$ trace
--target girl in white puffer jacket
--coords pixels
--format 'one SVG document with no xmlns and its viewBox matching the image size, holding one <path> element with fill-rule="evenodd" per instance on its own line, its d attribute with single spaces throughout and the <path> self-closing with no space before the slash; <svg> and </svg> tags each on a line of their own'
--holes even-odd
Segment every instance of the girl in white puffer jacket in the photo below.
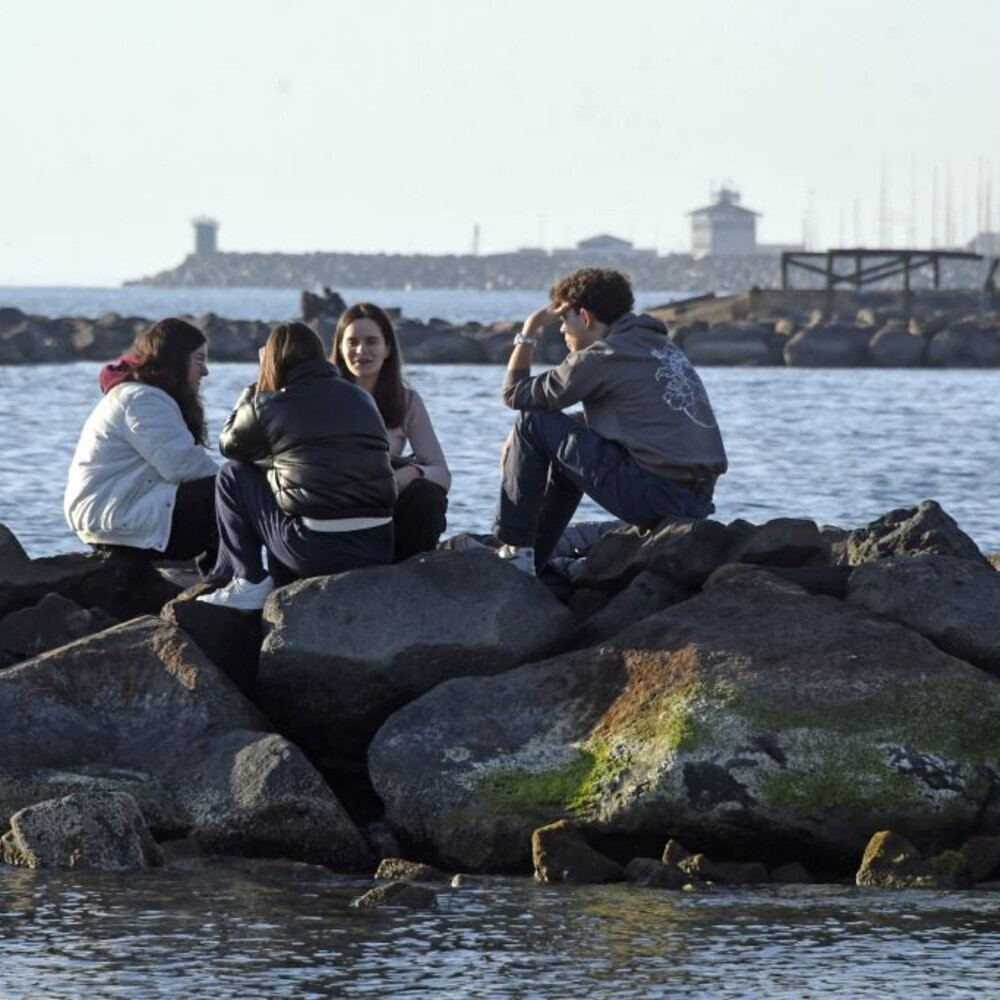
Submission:
<svg viewBox="0 0 1000 1000">
<path fill-rule="evenodd" d="M 100 380 L 104 395 L 84 424 L 71 464 L 64 499 L 64 513 L 70 526 L 83 542 L 97 546 L 117 546 L 149 552 L 165 559 L 190 559 L 205 554 L 198 564 L 211 566 L 218 545 L 214 506 L 214 485 L 217 466 L 204 447 L 206 437 L 203 411 L 199 396 L 200 381 L 207 373 L 207 341 L 199 329 L 184 321 L 172 318 L 159 321 L 135 341 L 134 353 L 103 369 Z"/>
</svg>

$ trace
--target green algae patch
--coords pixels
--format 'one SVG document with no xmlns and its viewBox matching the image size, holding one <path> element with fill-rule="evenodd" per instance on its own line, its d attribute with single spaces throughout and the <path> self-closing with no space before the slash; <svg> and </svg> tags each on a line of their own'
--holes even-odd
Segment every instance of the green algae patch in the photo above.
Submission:
<svg viewBox="0 0 1000 1000">
<path fill-rule="evenodd" d="M 575 757 L 558 769 L 535 771 L 519 768 L 505 768 L 494 770 L 476 783 L 475 790 L 480 799 L 494 812 L 550 816 L 584 812 L 597 806 L 608 783 L 613 781 L 627 766 L 627 759 L 602 743 L 597 743 L 575 749 Z"/>
</svg>

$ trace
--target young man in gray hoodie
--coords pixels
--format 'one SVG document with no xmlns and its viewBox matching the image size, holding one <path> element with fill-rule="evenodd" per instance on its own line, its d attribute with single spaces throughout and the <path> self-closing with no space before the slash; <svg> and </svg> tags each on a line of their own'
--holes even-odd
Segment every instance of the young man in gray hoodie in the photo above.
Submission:
<svg viewBox="0 0 1000 1000">
<path fill-rule="evenodd" d="M 627 277 L 611 269 L 583 268 L 558 281 L 550 291 L 550 304 L 531 313 L 515 338 L 502 392 L 503 403 L 519 412 L 502 456 L 502 488 L 493 532 L 503 544 L 498 553 L 529 573 L 542 570 L 585 493 L 615 517 L 647 529 L 670 517 L 705 518 L 715 510 L 712 499 L 716 478 L 728 468 L 724 447 L 705 388 L 685 355 L 668 340 L 666 327 L 653 317 L 633 314 L 634 297 Z M 538 376 L 529 374 L 536 345 L 544 327 L 558 318 L 570 354 L 563 362 Z M 568 415 L 562 410 L 582 403 L 582 414 Z"/>
</svg>

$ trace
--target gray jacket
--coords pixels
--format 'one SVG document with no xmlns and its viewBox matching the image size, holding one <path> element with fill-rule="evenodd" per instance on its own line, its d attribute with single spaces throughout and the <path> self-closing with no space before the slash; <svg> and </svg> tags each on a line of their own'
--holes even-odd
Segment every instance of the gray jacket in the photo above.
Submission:
<svg viewBox="0 0 1000 1000">
<path fill-rule="evenodd" d="M 669 341 L 665 326 L 652 316 L 627 314 L 616 321 L 601 340 L 583 350 L 570 353 L 562 363 L 533 378 L 526 370 L 507 373 L 502 398 L 510 408 L 560 410 L 581 402 L 587 426 L 599 436 L 620 443 L 643 468 L 656 475 L 674 479 L 714 478 L 726 471 L 727 460 L 721 436 L 705 387 L 685 355 Z"/>
</svg>

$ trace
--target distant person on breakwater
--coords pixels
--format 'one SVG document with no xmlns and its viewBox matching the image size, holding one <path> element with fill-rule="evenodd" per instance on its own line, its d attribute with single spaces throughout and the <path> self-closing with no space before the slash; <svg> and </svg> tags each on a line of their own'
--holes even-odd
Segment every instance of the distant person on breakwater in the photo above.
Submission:
<svg viewBox="0 0 1000 1000">
<path fill-rule="evenodd" d="M 205 449 L 206 429 L 199 391 L 201 380 L 207 373 L 207 340 L 200 330 L 179 318 L 162 319 L 137 338 L 132 353 L 103 368 L 98 380 L 105 395 L 86 420 L 70 466 L 64 497 L 64 512 L 67 522 L 82 541 L 96 547 L 118 547 L 142 551 L 157 558 L 183 560 L 196 558 L 203 571 L 215 561 L 217 544 L 214 493 L 217 465 Z"/>
<path fill-rule="evenodd" d="M 373 396 L 388 431 L 391 459 L 399 495 L 394 510 L 394 561 L 398 562 L 418 553 L 435 549 L 446 527 L 447 495 L 452 477 L 422 398 L 403 379 L 401 353 L 392 323 L 384 311 L 372 303 L 358 303 L 342 313 L 336 329 L 331 360 L 338 365 L 345 378 L 361 387 Z M 403 456 L 408 443 L 412 454 Z"/>
<path fill-rule="evenodd" d="M 618 518 L 648 530 L 667 517 L 705 518 L 715 510 L 712 500 L 716 478 L 728 468 L 723 443 L 705 388 L 683 353 L 668 340 L 666 327 L 653 317 L 633 314 L 634 297 L 627 277 L 614 270 L 583 268 L 558 281 L 550 291 L 550 304 L 532 312 L 515 338 L 502 392 L 503 403 L 519 412 L 502 454 L 502 484 L 493 533 L 503 544 L 497 554 L 531 574 L 543 569 L 584 494 Z M 530 371 L 535 347 L 545 326 L 558 320 L 570 354 L 546 373 L 532 377 Z M 582 420 L 559 411 L 581 402 Z"/>
<path fill-rule="evenodd" d="M 259 378 L 242 393 L 220 436 L 220 450 L 229 460 L 218 473 L 216 499 L 220 538 L 219 557 L 212 576 L 229 583 L 197 600 L 240 610 L 259 610 L 272 590 L 297 578 L 324 575 L 391 562 L 393 549 L 392 515 L 396 492 L 385 426 L 370 395 L 344 379 L 326 358 L 322 342 L 308 326 L 294 322 L 277 325 L 261 350 Z M 261 549 L 267 552 L 266 568 Z"/>
</svg>

